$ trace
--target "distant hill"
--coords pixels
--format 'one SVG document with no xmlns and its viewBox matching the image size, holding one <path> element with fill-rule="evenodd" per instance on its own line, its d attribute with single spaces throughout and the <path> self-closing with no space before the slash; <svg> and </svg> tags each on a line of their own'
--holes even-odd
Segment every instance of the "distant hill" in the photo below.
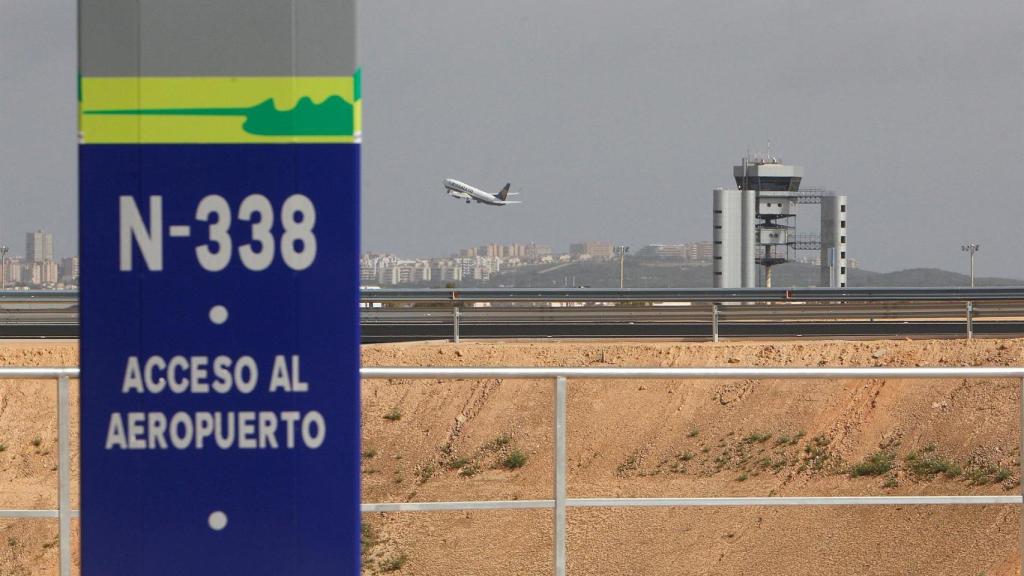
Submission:
<svg viewBox="0 0 1024 576">
<path fill-rule="evenodd" d="M 970 286 L 970 276 L 935 268 L 914 268 L 886 273 L 880 273 L 863 270 L 853 270 L 850 276 L 851 286 L 882 287 L 937 287 Z M 994 277 L 975 277 L 975 286 L 1024 286 L 1023 280 Z"/>
<path fill-rule="evenodd" d="M 460 282 L 461 287 L 553 288 L 569 286 L 584 286 L 596 288 L 617 288 L 619 283 L 619 264 L 617 260 L 603 260 L 529 266 L 506 269 L 485 283 Z M 625 286 L 632 288 L 708 288 L 712 286 L 711 264 L 693 264 L 678 262 L 646 260 L 628 257 L 625 261 Z M 849 272 L 849 287 L 940 287 L 969 286 L 970 280 L 968 275 L 932 268 L 916 268 L 884 273 L 855 269 Z M 777 287 L 802 287 L 819 285 L 819 268 L 811 264 L 788 263 L 773 268 L 773 285 Z M 976 286 L 1024 286 L 1024 279 L 976 277 Z"/>
</svg>

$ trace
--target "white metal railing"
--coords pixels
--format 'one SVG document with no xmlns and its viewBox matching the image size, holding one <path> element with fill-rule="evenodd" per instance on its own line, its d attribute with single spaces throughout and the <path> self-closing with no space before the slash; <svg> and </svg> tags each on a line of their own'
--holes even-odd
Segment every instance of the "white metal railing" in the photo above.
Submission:
<svg viewBox="0 0 1024 576">
<path fill-rule="evenodd" d="M 554 381 L 554 498 L 541 500 L 362 503 L 361 512 L 417 512 L 473 510 L 550 509 L 554 511 L 553 542 L 554 573 L 558 576 L 566 574 L 566 512 L 569 507 L 847 506 L 898 505 L 1024 505 L 1024 492 L 1011 496 L 992 495 L 791 497 L 609 498 L 567 498 L 566 412 L 568 378 L 593 379 L 858 379 L 883 378 L 919 379 L 930 378 L 1011 378 L 1020 380 L 1022 405 L 1018 407 L 1020 426 L 1018 462 L 1024 480 L 1024 367 L 880 368 L 421 368 L 361 368 L 361 379 L 469 379 L 473 378 L 550 379 Z M 79 378 L 78 368 L 0 368 L 0 380 L 21 379 L 56 379 L 58 383 L 58 510 L 26 510 L 0 509 L 0 518 L 59 518 L 60 576 L 71 576 L 70 519 L 79 513 L 70 507 L 69 380 Z M 1019 548 L 1024 553 L 1024 515 L 1022 511 L 1019 532 Z"/>
</svg>

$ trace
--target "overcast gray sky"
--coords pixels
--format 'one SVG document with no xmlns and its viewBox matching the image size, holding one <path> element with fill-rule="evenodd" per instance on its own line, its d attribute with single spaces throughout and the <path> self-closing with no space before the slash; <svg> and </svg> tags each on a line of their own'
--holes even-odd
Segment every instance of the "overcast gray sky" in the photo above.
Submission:
<svg viewBox="0 0 1024 576">
<path fill-rule="evenodd" d="M 730 185 L 731 167 L 748 150 L 763 149 L 770 138 L 775 155 L 806 168 L 805 184 L 824 186 L 849 195 L 849 254 L 874 271 L 926 266 L 965 270 L 962 242 L 980 242 L 979 274 L 1024 277 L 1024 191 L 1019 174 L 1024 149 L 1024 4 L 1017 0 L 920 0 L 886 1 L 774 0 L 597 2 L 578 0 L 371 0 L 360 3 L 364 112 L 363 249 L 413 256 L 439 255 L 484 243 L 539 242 L 563 250 L 569 242 L 590 239 L 638 245 L 710 239 L 712 188 Z M 38 227 L 54 231 L 58 254 L 73 253 L 75 233 L 74 1 L 0 0 L 0 240 L 22 253 L 24 232 Z M 440 180 L 450 176 L 492 190 L 510 180 L 525 204 L 500 209 L 464 204 L 445 197 Z"/>
</svg>

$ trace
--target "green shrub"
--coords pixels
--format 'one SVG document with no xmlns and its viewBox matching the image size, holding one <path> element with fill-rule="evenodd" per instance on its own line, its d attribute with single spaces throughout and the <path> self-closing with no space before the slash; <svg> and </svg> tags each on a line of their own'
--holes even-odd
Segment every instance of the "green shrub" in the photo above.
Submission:
<svg viewBox="0 0 1024 576">
<path fill-rule="evenodd" d="M 480 470 L 479 466 L 475 464 L 469 464 L 465 466 L 460 470 L 459 475 L 465 477 L 471 477 L 477 474 Z"/>
<path fill-rule="evenodd" d="M 934 445 L 925 448 L 925 453 L 921 454 L 914 452 L 910 453 L 904 458 L 908 468 L 914 475 L 922 477 L 930 477 L 941 473 L 951 478 L 961 475 L 962 469 L 954 463 L 940 456 L 934 455 Z"/>
<path fill-rule="evenodd" d="M 383 418 L 390 421 L 396 421 L 401 420 L 402 414 L 398 407 L 394 407 L 386 413 Z"/>
<path fill-rule="evenodd" d="M 524 466 L 527 460 L 527 455 L 519 450 L 513 450 L 502 462 L 502 466 L 507 469 L 513 470 Z"/>
<path fill-rule="evenodd" d="M 867 457 L 864 461 L 858 464 L 854 465 L 850 472 L 851 476 L 855 477 L 868 476 L 878 476 L 888 472 L 893 468 L 894 455 L 888 452 L 880 451 Z"/>
<path fill-rule="evenodd" d="M 996 482 L 1003 482 L 1009 479 L 1012 474 L 1010 470 L 1001 466 L 995 473 L 994 478 Z"/>
</svg>

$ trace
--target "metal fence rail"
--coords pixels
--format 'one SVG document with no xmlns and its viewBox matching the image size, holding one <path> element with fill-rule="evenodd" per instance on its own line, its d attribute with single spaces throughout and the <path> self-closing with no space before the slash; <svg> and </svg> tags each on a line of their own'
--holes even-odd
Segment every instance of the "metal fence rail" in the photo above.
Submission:
<svg viewBox="0 0 1024 576">
<path fill-rule="evenodd" d="M 554 477 L 553 500 L 458 502 L 386 503 L 362 504 L 362 512 L 419 512 L 465 510 L 552 509 L 554 513 L 553 540 L 553 562 L 555 576 L 566 576 L 566 512 L 569 507 L 711 507 L 734 506 L 887 506 L 918 505 L 1024 505 L 1024 493 L 1010 496 L 988 495 L 897 496 L 785 497 L 632 498 L 568 498 L 566 485 L 568 465 L 566 450 L 566 396 L 568 379 L 804 379 L 939 378 L 1012 378 L 1021 381 L 1022 404 L 1019 408 L 1020 436 L 1020 461 L 1024 461 L 1024 367 L 961 368 L 439 368 L 362 368 L 362 379 L 466 379 L 489 378 L 554 380 Z M 1024 553 L 1024 512 L 1019 529 L 1019 547 Z M 1024 478 L 1024 462 L 1021 462 L 1021 477 Z"/>
<path fill-rule="evenodd" d="M 1020 380 L 1022 403 L 1018 408 L 1020 424 L 1020 450 L 1018 458 L 1024 480 L 1024 367 L 888 368 L 441 368 L 361 368 L 361 379 L 473 379 L 478 378 L 541 379 L 554 381 L 554 487 L 552 500 L 362 503 L 362 513 L 480 510 L 550 509 L 554 511 L 553 542 L 554 574 L 564 576 L 566 572 L 566 512 L 569 507 L 709 507 L 736 506 L 894 506 L 917 505 L 1024 505 L 1024 492 L 1009 496 L 989 495 L 790 497 L 567 498 L 566 408 L 568 379 L 859 379 L 882 378 L 916 379 L 939 378 L 1010 378 Z M 0 368 L 0 380 L 23 379 L 57 379 L 58 386 L 58 510 L 0 509 L 0 518 L 25 519 L 59 519 L 60 576 L 71 576 L 71 518 L 80 514 L 70 506 L 70 419 L 69 380 L 79 378 L 79 368 Z M 1022 510 L 1018 545 L 1024 553 L 1024 514 Z"/>
</svg>

